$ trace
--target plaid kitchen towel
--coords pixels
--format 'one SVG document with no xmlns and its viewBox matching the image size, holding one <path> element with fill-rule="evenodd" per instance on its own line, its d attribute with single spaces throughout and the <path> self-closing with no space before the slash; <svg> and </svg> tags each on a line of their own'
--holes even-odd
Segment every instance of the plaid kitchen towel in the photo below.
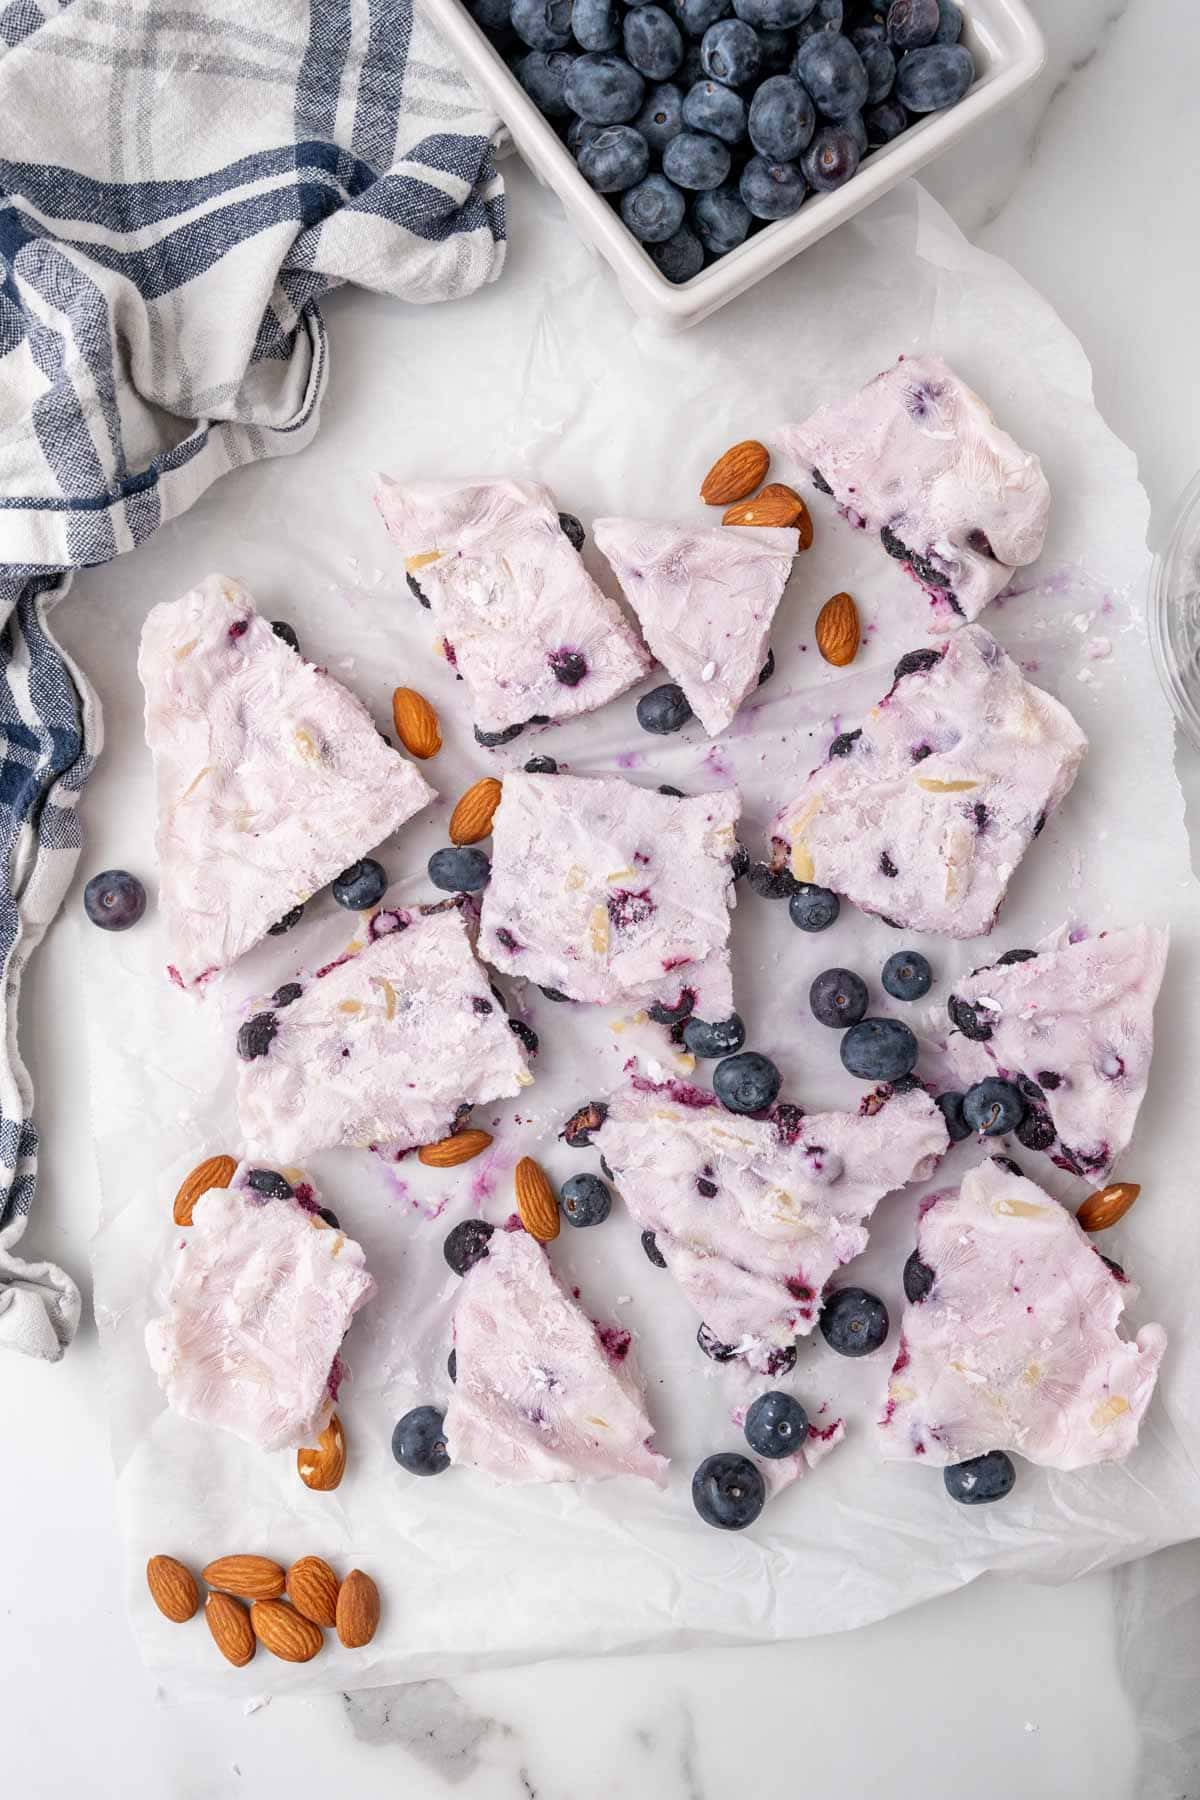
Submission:
<svg viewBox="0 0 1200 1800">
<path fill-rule="evenodd" d="M 21 969 L 61 902 L 80 847 L 76 800 L 101 742 L 97 702 L 50 635 L 46 616 L 77 569 L 134 548 L 230 468 L 304 447 L 314 432 L 329 359 L 318 297 L 345 281 L 420 303 L 464 295 L 498 275 L 504 256 L 504 197 L 492 156 L 498 121 L 473 93 L 411 0 L 185 0 L 161 6 L 117 0 L 0 0 L 0 837 L 8 879 L 0 878 L 0 968 L 4 969 L 5 1053 L 0 1059 L 0 1344 L 55 1360 L 78 1324 L 79 1292 L 63 1270 L 15 1256 L 34 1195 L 37 1153 L 30 1084 L 17 1050 L 16 1009 Z"/>
</svg>

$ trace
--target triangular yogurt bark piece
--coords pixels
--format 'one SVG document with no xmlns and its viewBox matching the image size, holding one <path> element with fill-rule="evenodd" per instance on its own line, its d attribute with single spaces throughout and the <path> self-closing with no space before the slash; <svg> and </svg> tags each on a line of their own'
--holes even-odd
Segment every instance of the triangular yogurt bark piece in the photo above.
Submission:
<svg viewBox="0 0 1200 1800">
<path fill-rule="evenodd" d="M 666 1484 L 668 1460 L 653 1448 L 654 1428 L 647 1415 L 642 1387 L 630 1363 L 630 1334 L 617 1328 L 603 1329 L 590 1320 L 556 1277 L 544 1248 L 522 1229 L 493 1231 L 484 1255 L 464 1274 L 454 1313 L 455 1382 L 443 1426 L 451 1462 L 480 1468 L 500 1481 L 519 1483 L 569 1481 L 629 1474 Z"/>
<path fill-rule="evenodd" d="M 868 1218 L 884 1195 L 929 1175 L 949 1144 L 945 1123 L 934 1101 L 919 1086 L 903 1092 L 884 1086 L 866 1096 L 858 1112 L 805 1114 L 793 1106 L 780 1106 L 768 1120 L 731 1115 L 707 1092 L 673 1081 L 661 1087 L 637 1077 L 610 1101 L 606 1118 L 593 1136 L 637 1225 L 654 1234 L 658 1252 L 718 1344 L 768 1374 L 787 1368 L 796 1336 L 810 1333 L 817 1320 L 824 1288 L 836 1270 L 866 1248 Z"/>
<path fill-rule="evenodd" d="M 964 1087 L 995 1075 L 1018 1085 L 1028 1109 L 1014 1133 L 1026 1148 L 1047 1152 L 1057 1166 L 1095 1181 L 1103 1179 L 1129 1144 L 1147 1085 L 1154 1042 L 1153 1011 L 1165 969 L 1169 932 L 1143 925 L 1076 939 L 1063 927 L 1032 952 L 1017 952 L 958 981 L 947 1004 L 951 1023 L 949 1057 Z"/>
<path fill-rule="evenodd" d="M 768 653 L 771 624 L 790 574 L 800 538 L 796 529 L 740 527 L 697 528 L 626 518 L 601 518 L 592 523 L 595 542 L 612 567 L 652 652 L 680 687 L 708 735 L 719 735 L 758 683 Z"/>
<path fill-rule="evenodd" d="M 1120 1332 L 1121 1313 L 1138 1290 L 1100 1254 L 1066 1209 L 1000 1159 L 991 1159 L 968 1173 L 960 1188 L 933 1197 L 920 1218 L 916 1253 L 925 1294 L 905 1307 L 898 1350 L 878 1431 L 884 1458 L 948 1465 L 994 1450 L 1014 1452 L 1035 1463 L 1065 1471 L 1126 1457 L 1135 1445 L 1167 1341 L 1161 1325 L 1145 1324 L 1132 1342 Z"/>
<path fill-rule="evenodd" d="M 896 663 L 892 686 L 859 727 L 836 735 L 825 759 L 772 825 L 775 850 L 798 879 L 823 885 L 897 927 L 968 939 L 990 932 L 1010 880 L 1026 850 L 1071 788 L 1088 742 L 1066 707 L 1032 684 L 985 629 L 972 625 L 956 632 L 942 645 L 909 652 Z"/>
<path fill-rule="evenodd" d="M 197 988 L 261 940 L 277 921 L 380 843 L 436 796 L 419 772 L 384 741 L 363 703 L 277 636 L 238 582 L 213 574 L 181 599 L 153 607 L 143 627 L 138 667 L 146 695 L 146 735 L 156 769 L 159 890 L 171 958 L 168 973 L 183 988 Z"/>
</svg>

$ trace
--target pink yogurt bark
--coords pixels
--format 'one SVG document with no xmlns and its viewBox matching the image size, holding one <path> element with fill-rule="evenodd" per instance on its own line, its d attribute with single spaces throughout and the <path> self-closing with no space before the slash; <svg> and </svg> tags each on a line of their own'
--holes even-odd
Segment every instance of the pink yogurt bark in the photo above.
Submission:
<svg viewBox="0 0 1200 1800">
<path fill-rule="evenodd" d="M 933 1281 L 923 1299 L 905 1306 L 898 1351 L 878 1432 L 884 1458 L 948 1465 L 997 1449 L 1016 1453 L 1032 1462 L 1064 1471 L 1125 1458 L 1135 1446 L 1167 1340 L 1161 1325 L 1145 1324 L 1132 1342 L 1120 1332 L 1121 1314 L 1138 1289 L 1109 1267 L 1069 1213 L 1034 1183 L 991 1160 L 968 1173 L 959 1190 L 935 1197 L 919 1221 L 917 1253 Z"/>
<path fill-rule="evenodd" d="M 999 427 L 983 402 L 938 356 L 903 357 L 849 399 L 823 407 L 802 424 L 782 429 L 781 442 L 855 527 L 878 533 L 887 553 L 900 561 L 928 595 L 928 629 L 941 633 L 975 617 L 1005 587 L 1017 567 L 1032 563 L 1042 553 L 1051 496 L 1040 462 Z"/>
<path fill-rule="evenodd" d="M 709 736 L 719 735 L 757 684 L 768 653 L 770 628 L 797 554 L 799 533 L 794 529 L 737 527 L 699 529 L 626 518 L 594 520 L 593 534 L 597 547 L 608 560 L 656 658 L 680 686 Z"/>
<path fill-rule="evenodd" d="M 339 1145 L 381 1148 L 393 1153 L 441 1139 L 449 1134 L 459 1108 L 513 1095 L 532 1083 L 522 1046 L 490 992 L 487 975 L 474 955 L 460 909 L 453 905 L 427 912 L 383 910 L 370 916 L 366 942 L 310 975 L 298 975 L 243 1021 L 237 1039 L 237 1100 L 241 1131 L 253 1154 L 301 1162 L 318 1150 Z"/>
<path fill-rule="evenodd" d="M 561 528 L 550 490 L 538 484 L 508 480 L 399 482 L 382 476 L 375 503 L 432 613 L 450 661 L 467 686 L 478 729 L 496 733 L 537 718 L 562 719 L 596 709 L 641 680 L 650 668 L 650 659 L 616 603 L 602 593 Z"/>
<path fill-rule="evenodd" d="M 688 798 L 665 795 L 616 778 L 506 773 L 502 800 L 493 820 L 493 866 L 482 907 L 479 953 L 497 968 L 588 1003 L 689 1004 L 698 1016 L 717 1022 L 734 1011 L 729 959 L 730 909 L 735 903 L 731 871 L 741 799 L 733 788 Z"/>
<path fill-rule="evenodd" d="M 868 1095 L 857 1113 L 802 1114 L 797 1107 L 779 1107 L 771 1120 L 730 1115 L 707 1092 L 672 1082 L 661 1088 L 639 1079 L 615 1096 L 593 1140 L 611 1169 L 627 1208 L 640 1228 L 652 1231 L 668 1269 L 717 1341 L 767 1374 L 786 1368 L 796 1336 L 812 1332 L 824 1288 L 835 1271 L 866 1248 L 866 1222 L 882 1196 L 929 1175 L 949 1144 L 945 1123 L 934 1101 L 919 1087 L 902 1093 L 885 1086 Z"/>
<path fill-rule="evenodd" d="M 453 1316 L 457 1376 L 443 1426 L 451 1462 L 477 1467 L 500 1481 L 519 1483 L 552 1482 L 635 1474 L 665 1486 L 668 1462 L 653 1446 L 654 1427 L 647 1416 L 642 1388 L 630 1362 L 630 1334 L 615 1328 L 601 1331 L 560 1285 L 543 1247 L 521 1229 L 494 1231 L 486 1255 L 465 1273 Z"/>
<path fill-rule="evenodd" d="M 1169 931 L 1142 925 L 1072 941 L 1065 928 L 1044 941 L 1033 958 L 983 968 L 957 982 L 947 1006 L 953 1028 L 948 1054 L 964 1086 L 997 1075 L 1018 1085 L 1029 1108 L 1015 1134 L 1027 1148 L 1046 1151 L 1057 1166 L 1099 1182 L 1129 1145 L 1147 1085 L 1154 1042 L 1153 1009 L 1164 973 Z"/>
<path fill-rule="evenodd" d="M 968 938 L 990 933 L 1010 879 L 1031 842 L 1070 789 L 1088 742 L 1065 707 L 1028 681 L 986 630 L 972 625 L 953 634 L 942 646 L 912 651 L 898 661 L 892 686 L 860 726 L 834 737 L 828 755 L 772 826 L 777 852 L 798 879 L 824 885 L 897 927 Z"/>
<path fill-rule="evenodd" d="M 359 1245 L 296 1199 L 265 1199 L 244 1185 L 244 1165 L 229 1189 L 210 1190 L 196 1203 L 191 1227 L 178 1233 L 165 1312 L 147 1324 L 145 1338 L 149 1360 L 172 1409 L 186 1419 L 223 1428 L 267 1451 L 313 1443 L 328 1419 L 344 1369 L 338 1352 L 354 1315 L 376 1289 Z M 300 1183 L 298 1192 L 311 1198 L 313 1189 Z"/>
<path fill-rule="evenodd" d="M 139 672 L 146 694 L 146 735 L 157 773 L 159 893 L 171 958 L 169 972 L 180 987 L 197 988 L 261 940 L 274 923 L 383 841 L 436 796 L 414 766 L 387 746 L 362 702 L 276 636 L 240 583 L 214 574 L 179 600 L 158 605 L 148 615 L 141 638 Z"/>
</svg>

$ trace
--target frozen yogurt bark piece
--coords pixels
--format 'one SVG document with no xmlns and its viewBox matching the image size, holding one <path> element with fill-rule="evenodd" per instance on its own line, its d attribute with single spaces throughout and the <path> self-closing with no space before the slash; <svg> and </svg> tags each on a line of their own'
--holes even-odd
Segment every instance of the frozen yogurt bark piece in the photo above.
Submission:
<svg viewBox="0 0 1200 1800">
<path fill-rule="evenodd" d="M 709 736 L 720 734 L 758 682 L 768 652 L 770 628 L 798 549 L 799 533 L 791 528 L 722 527 L 699 529 L 626 518 L 594 520 L 593 535 L 639 621 L 649 648 L 681 688 Z"/>
<path fill-rule="evenodd" d="M 895 926 L 967 938 L 988 934 L 1023 852 L 1070 789 L 1088 744 L 1067 708 L 1028 681 L 983 627 L 961 628 L 942 645 L 910 652 L 897 663 L 893 685 L 860 726 L 834 738 L 827 757 L 773 824 L 777 848 L 797 878 L 826 886 Z"/>
<path fill-rule="evenodd" d="M 553 495 L 542 485 L 509 480 L 399 482 L 383 476 L 375 502 L 444 638 L 445 653 L 467 686 L 478 729 L 497 733 L 535 718 L 561 719 L 596 709 L 642 679 L 651 665 L 648 656 L 617 604 L 601 592 L 561 529 Z"/>
<path fill-rule="evenodd" d="M 337 1354 L 354 1315 L 376 1288 L 359 1244 L 293 1199 L 265 1198 L 245 1185 L 207 1191 L 196 1203 L 190 1228 L 179 1232 L 164 1313 L 147 1324 L 145 1338 L 149 1359 L 172 1409 L 188 1420 L 221 1427 L 266 1451 L 312 1443 L 327 1421 L 344 1368 Z"/>
<path fill-rule="evenodd" d="M 1017 1453 L 1034 1463 L 1065 1470 L 1125 1458 L 1136 1444 L 1140 1422 L 1151 1397 L 1167 1337 L 1161 1325 L 1145 1324 L 1132 1342 L 1120 1330 L 1121 1315 L 1138 1290 L 1106 1262 L 1066 1210 L 1034 1184 L 992 1159 L 967 1174 L 960 1189 L 936 1196 L 919 1221 L 917 1253 L 932 1281 L 923 1299 L 905 1306 L 900 1342 L 879 1427 L 881 1450 L 887 1459 L 919 1458 L 937 1465 L 956 1463 L 994 1449 Z"/>
<path fill-rule="evenodd" d="M 394 832 L 435 796 L 416 768 L 387 745 L 361 701 L 278 638 L 239 583 L 214 574 L 179 600 L 154 607 L 143 628 L 138 669 L 146 694 L 146 735 L 156 770 L 159 894 L 171 956 L 170 975 L 184 988 L 196 988 L 263 938 L 273 924 Z"/>
<path fill-rule="evenodd" d="M 265 1005 L 247 1016 L 237 1032 L 237 1101 L 242 1134 L 254 1154 L 301 1162 L 318 1149 L 341 1145 L 402 1150 L 446 1137 L 460 1107 L 511 1095 L 532 1083 L 522 1046 L 490 991 L 486 973 L 475 958 L 460 909 L 453 905 L 429 912 L 384 910 L 371 916 L 366 943 L 310 974 L 282 985 Z"/>
<path fill-rule="evenodd" d="M 1038 457 L 1021 449 L 997 424 L 982 400 L 937 356 L 902 357 L 849 399 L 824 406 L 802 424 L 784 428 L 780 440 L 855 527 L 878 533 L 884 548 L 907 568 L 929 597 L 929 630 L 945 631 L 974 618 L 1003 589 L 1017 567 L 1033 562 L 1042 553 L 1051 494 Z"/>
<path fill-rule="evenodd" d="M 824 1288 L 836 1270 L 866 1248 L 866 1223 L 881 1197 L 931 1173 L 949 1140 L 935 1102 L 919 1087 L 901 1093 L 885 1086 L 867 1095 L 858 1113 L 802 1114 L 797 1107 L 779 1107 L 771 1120 L 730 1115 L 708 1093 L 676 1083 L 658 1087 L 637 1078 L 615 1096 L 593 1141 L 610 1167 L 628 1210 L 640 1228 L 652 1231 L 665 1264 L 717 1340 L 768 1374 L 782 1367 L 796 1337 L 812 1332 Z"/>
<path fill-rule="evenodd" d="M 521 1229 L 494 1231 L 485 1255 L 464 1275 L 454 1314 L 456 1379 L 445 1417 L 445 1434 L 451 1462 L 476 1467 L 502 1481 L 520 1483 L 571 1481 L 627 1474 L 645 1477 L 661 1487 L 666 1482 L 668 1463 L 652 1446 L 654 1428 L 647 1415 L 642 1389 L 629 1361 L 630 1334 L 614 1329 L 604 1331 L 588 1318 L 559 1282 L 541 1245 Z"/>
<path fill-rule="evenodd" d="M 1044 942 L 1033 957 L 979 969 L 958 982 L 947 1006 L 953 1028 L 948 1053 L 964 1086 L 998 1075 L 1020 1087 L 1029 1109 L 1015 1134 L 1027 1148 L 1047 1151 L 1058 1167 L 1097 1180 L 1105 1176 L 1129 1144 L 1147 1085 L 1153 1046 L 1153 1010 L 1165 968 L 1169 933 L 1145 925 L 1109 931 L 1073 942 L 1064 927 Z"/>
<path fill-rule="evenodd" d="M 522 976 L 580 1001 L 682 1004 L 709 1021 L 725 1020 L 734 1011 L 728 949 L 730 908 L 735 902 L 731 871 L 741 799 L 733 789 L 680 798 L 635 786 L 619 777 L 594 777 L 506 773 L 501 804 L 493 818 L 493 873 L 483 898 L 479 953 L 503 972 Z"/>
</svg>

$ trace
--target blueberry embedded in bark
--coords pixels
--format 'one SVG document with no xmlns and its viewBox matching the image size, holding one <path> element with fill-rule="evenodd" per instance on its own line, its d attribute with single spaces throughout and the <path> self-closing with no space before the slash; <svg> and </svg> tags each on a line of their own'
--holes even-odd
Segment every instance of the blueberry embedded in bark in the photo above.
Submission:
<svg viewBox="0 0 1200 1800">
<path fill-rule="evenodd" d="M 558 515 L 559 527 L 577 552 L 582 552 L 585 540 L 585 530 L 577 516 L 562 511 Z"/>
<path fill-rule="evenodd" d="M 571 1148 L 586 1148 L 592 1145 L 592 1133 L 600 1129 L 608 1115 L 608 1104 L 598 1101 L 584 1103 L 566 1122 L 560 1136 Z"/>
<path fill-rule="evenodd" d="M 252 1191 L 265 1198 L 276 1199 L 287 1199 L 293 1196 L 294 1191 L 291 1185 L 280 1172 L 267 1168 L 256 1168 L 248 1171 L 247 1182 Z"/>
<path fill-rule="evenodd" d="M 919 1253 L 915 1248 L 905 1263 L 903 1273 L 903 1290 L 907 1300 L 914 1304 L 922 1302 L 932 1288 L 935 1279 L 934 1272 L 920 1257 Z"/>
<path fill-rule="evenodd" d="M 569 1003 L 571 997 L 556 988 L 539 985 L 539 990 L 547 1000 L 557 1003 Z"/>
<path fill-rule="evenodd" d="M 667 1026 L 679 1025 L 692 1016 L 695 1002 L 695 991 L 686 987 L 681 990 L 679 998 L 675 1004 L 670 1006 L 658 1001 L 651 1003 L 647 1008 L 647 1016 L 655 1022 Z"/>
<path fill-rule="evenodd" d="M 536 756 L 529 759 L 523 766 L 524 772 L 534 774 L 554 774 L 558 772 L 558 762 L 551 756 Z"/>
<path fill-rule="evenodd" d="M 510 1018 L 508 1022 L 509 1028 L 522 1044 L 528 1055 L 537 1056 L 539 1047 L 539 1039 L 536 1032 L 524 1022 L 519 1020 Z"/>
<path fill-rule="evenodd" d="M 588 672 L 587 660 L 580 652 L 563 647 L 550 653 L 547 660 L 558 682 L 570 688 L 579 684 Z"/>
<path fill-rule="evenodd" d="M 293 1003 L 302 995 L 302 985 L 296 981 L 282 985 L 272 996 L 272 1006 L 281 1009 Z"/>
<path fill-rule="evenodd" d="M 1042 1107 L 1031 1107 L 1015 1129 L 1016 1138 L 1026 1148 L 1038 1151 L 1045 1151 L 1051 1148 L 1057 1138 L 1057 1131 L 1047 1112 Z"/>
<path fill-rule="evenodd" d="M 525 728 L 525 723 L 521 722 L 497 731 L 484 731 L 477 724 L 474 728 L 474 736 L 477 743 L 483 747 L 493 748 L 507 744 L 519 736 Z"/>
<path fill-rule="evenodd" d="M 663 1269 L 667 1267 L 666 1260 L 658 1249 L 656 1235 L 652 1230 L 642 1231 L 641 1238 L 642 1247 L 648 1259 L 655 1267 Z"/>
<path fill-rule="evenodd" d="M 767 657 L 760 671 L 756 685 L 760 687 L 774 675 L 776 666 L 773 650 L 769 648 Z"/>
<path fill-rule="evenodd" d="M 954 1027 L 965 1037 L 973 1041 L 984 1042 L 992 1037 L 994 1028 L 973 1004 L 952 995 L 948 1002 L 948 1013 Z"/>
<path fill-rule="evenodd" d="M 901 657 L 894 667 L 893 676 L 894 683 L 914 673 L 928 672 L 937 666 L 941 659 L 943 652 L 937 649 L 926 648 L 912 651 Z"/>
<path fill-rule="evenodd" d="M 682 1039 L 686 1049 L 699 1059 L 714 1059 L 729 1056 L 741 1049 L 745 1041 L 745 1028 L 741 1017 L 735 1012 L 725 1020 L 712 1022 L 691 1015 L 683 1026 Z"/>
<path fill-rule="evenodd" d="M 455 1226 L 446 1237 L 443 1248 L 445 1260 L 454 1273 L 463 1276 L 489 1253 L 488 1242 L 494 1230 L 491 1224 L 481 1219 L 467 1219 Z"/>
<path fill-rule="evenodd" d="M 282 620 L 276 620 L 271 623 L 271 628 L 274 635 L 289 646 L 295 652 L 299 653 L 299 641 L 296 631 L 289 622 Z"/>
<path fill-rule="evenodd" d="M 325 1207 L 319 1207 L 316 1212 L 316 1216 L 322 1219 L 326 1225 L 335 1230 L 340 1229 L 339 1219 L 332 1209 Z"/>
<path fill-rule="evenodd" d="M 1024 1179 L 1024 1172 L 1018 1163 L 1013 1159 L 1003 1155 L 992 1155 L 990 1161 L 1010 1174 L 1018 1178 Z"/>
<path fill-rule="evenodd" d="M 945 1467 L 943 1473 L 945 1489 L 951 1498 L 965 1505 L 985 1504 L 1004 1498 L 1011 1490 L 1016 1480 L 1016 1470 L 1011 1460 L 1004 1451 L 995 1450 Z"/>
<path fill-rule="evenodd" d="M 894 879 L 898 876 L 899 869 L 886 849 L 880 853 L 878 864 L 879 871 L 885 878 Z"/>
<path fill-rule="evenodd" d="M 478 1015 L 485 1015 L 490 1014 L 493 1010 L 493 1005 L 491 1001 L 479 996 L 475 996 L 472 1000 L 472 1010 Z"/>
<path fill-rule="evenodd" d="M 750 853 L 745 846 L 739 843 L 736 847 L 730 863 L 730 878 L 735 881 L 744 877 L 748 872 L 751 865 Z"/>
<path fill-rule="evenodd" d="M 796 878 L 785 868 L 777 868 L 763 862 L 751 863 L 747 873 L 747 884 L 754 893 L 769 899 L 788 899 L 796 892 L 798 885 Z"/>
<path fill-rule="evenodd" d="M 294 928 L 303 915 L 304 905 L 301 903 L 288 911 L 275 923 L 268 928 L 268 935 L 282 935 Z"/>
<path fill-rule="evenodd" d="M 242 1023 L 237 1034 L 237 1052 L 241 1060 L 252 1061 L 266 1055 L 278 1029 L 278 1022 L 274 1012 L 266 1011 L 254 1015 Z"/>
<path fill-rule="evenodd" d="M 410 591 L 423 608 L 429 609 L 431 604 L 428 598 L 412 574 L 407 574 L 406 579 Z"/>
<path fill-rule="evenodd" d="M 738 1354 L 736 1346 L 728 1345 L 719 1340 L 706 1324 L 702 1323 L 697 1332 L 697 1343 L 705 1355 L 715 1362 L 726 1362 L 732 1360 Z"/>
<path fill-rule="evenodd" d="M 810 472 L 810 478 L 817 489 L 828 496 L 833 497 L 833 489 L 818 469 L 814 468 Z"/>
<path fill-rule="evenodd" d="M 1031 950 L 1020 948 L 1007 951 L 998 958 L 995 967 L 1008 966 L 1036 959 L 1037 953 Z"/>
<path fill-rule="evenodd" d="M 457 1379 L 457 1357 L 456 1348 L 452 1347 L 447 1359 L 447 1372 L 451 1383 L 456 1383 Z"/>
<path fill-rule="evenodd" d="M 862 735 L 862 729 L 858 728 L 852 731 L 838 734 L 831 743 L 829 753 L 830 757 L 842 757 L 851 753 L 854 745 Z"/>
</svg>

